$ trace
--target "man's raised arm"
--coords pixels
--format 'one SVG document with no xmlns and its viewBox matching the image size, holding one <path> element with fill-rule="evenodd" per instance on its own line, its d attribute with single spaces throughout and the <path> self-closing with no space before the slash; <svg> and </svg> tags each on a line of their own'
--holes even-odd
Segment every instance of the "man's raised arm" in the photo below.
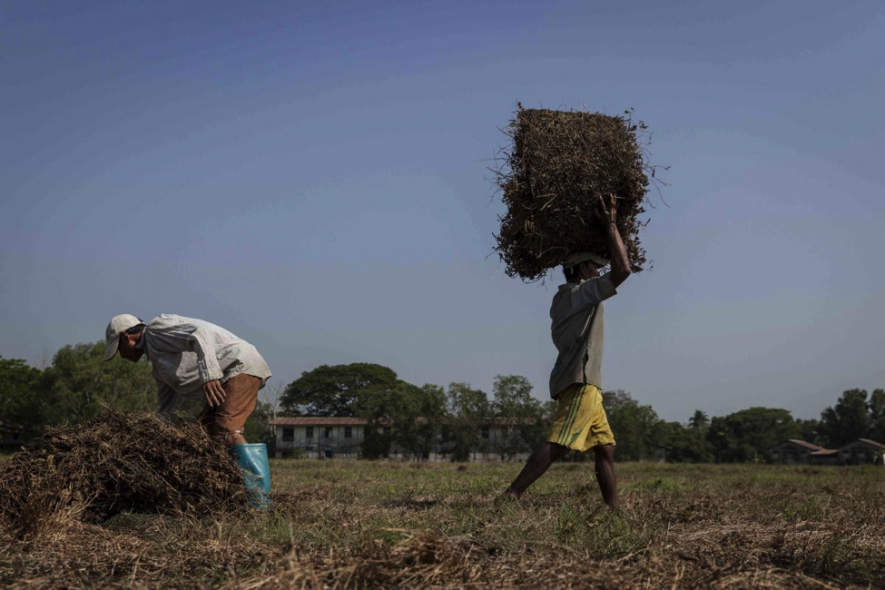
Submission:
<svg viewBox="0 0 885 590">
<path fill-rule="evenodd" d="M 623 283 L 631 274 L 631 269 L 626 249 L 617 227 L 617 201 L 615 195 L 609 195 L 608 206 L 602 196 L 598 197 L 597 219 L 604 224 L 606 233 L 608 237 L 611 262 L 611 269 L 609 276 L 616 287 Z"/>
</svg>

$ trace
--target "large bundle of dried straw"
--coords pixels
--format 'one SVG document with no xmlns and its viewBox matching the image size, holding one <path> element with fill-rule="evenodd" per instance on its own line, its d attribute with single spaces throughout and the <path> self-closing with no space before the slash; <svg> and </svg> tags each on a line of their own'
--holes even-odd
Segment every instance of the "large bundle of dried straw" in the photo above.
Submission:
<svg viewBox="0 0 885 590">
<path fill-rule="evenodd" d="M 93 522 L 121 512 L 210 514 L 246 507 L 248 500 L 239 466 L 225 446 L 207 435 L 197 423 L 188 423 L 177 427 L 163 422 L 151 415 L 131 415 L 109 410 L 100 417 L 75 428 L 63 428 L 50 430 L 37 445 L 16 454 L 0 468 L 0 524 L 17 531 L 35 526 L 36 522 L 64 512 Z"/>
<path fill-rule="evenodd" d="M 633 271 L 640 272 L 646 265 L 646 254 L 639 241 L 638 233 L 643 222 L 638 218 L 644 212 L 643 203 L 649 182 L 646 171 L 654 171 L 645 161 L 636 131 L 645 129 L 644 123 L 634 124 L 627 114 L 621 117 L 582 112 L 569 112 L 544 109 L 523 109 L 521 104 L 507 131 L 514 143 L 497 174 L 507 212 L 502 218 L 496 249 L 506 265 L 507 274 L 529 280 L 541 278 L 549 269 L 558 265 L 572 252 L 589 250 L 609 259 L 608 242 L 604 233 L 592 217 L 598 196 L 616 195 L 618 199 L 618 226 L 626 246 Z"/>
</svg>

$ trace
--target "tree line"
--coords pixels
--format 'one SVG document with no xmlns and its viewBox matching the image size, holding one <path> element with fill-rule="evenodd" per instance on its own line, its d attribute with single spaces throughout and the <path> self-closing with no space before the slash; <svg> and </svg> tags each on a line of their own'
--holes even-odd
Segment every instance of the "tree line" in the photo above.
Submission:
<svg viewBox="0 0 885 590">
<path fill-rule="evenodd" d="M 467 460 L 471 453 L 490 452 L 490 442 L 482 436 L 482 428 L 493 423 L 503 436 L 494 449 L 504 459 L 529 451 L 543 441 L 548 432 L 555 407 L 552 403 L 542 403 L 531 395 L 532 387 L 527 378 L 516 375 L 500 375 L 495 378 L 492 397 L 466 383 L 453 382 L 446 388 L 432 384 L 418 386 L 402 381 L 392 369 L 371 362 L 332 366 L 324 365 L 306 373 L 286 387 L 279 399 L 280 413 L 290 416 L 322 416 L 359 417 L 367 420 L 370 433 L 363 444 L 363 455 L 370 458 L 385 456 L 394 444 L 415 459 L 427 456 L 441 438 L 451 445 L 453 460 Z"/>
<path fill-rule="evenodd" d="M 557 404 L 532 397 L 532 385 L 524 376 L 500 375 L 495 378 L 491 395 L 466 383 L 454 382 L 445 387 L 433 384 L 415 385 L 401 379 L 391 368 L 366 362 L 344 365 L 324 365 L 308 371 L 279 391 L 278 399 L 261 401 L 246 426 L 247 440 L 272 442 L 273 433 L 268 423 L 275 415 L 361 417 L 368 421 L 372 436 L 367 437 L 363 451 L 366 457 L 383 456 L 393 444 L 415 457 L 425 456 L 441 438 L 451 443 L 454 460 L 466 460 L 472 452 L 487 452 L 489 442 L 482 435 L 482 427 L 494 424 L 502 436 L 495 449 L 504 458 L 529 451 L 546 438 Z M 617 457 L 620 461 L 663 460 L 674 462 L 754 462 L 764 460 L 766 450 L 785 439 L 799 439 L 832 449 L 861 437 L 885 442 L 885 390 L 853 389 L 843 392 L 834 405 L 826 408 L 816 420 L 795 419 L 787 409 L 755 407 L 712 418 L 698 409 L 685 423 L 662 420 L 651 406 L 636 401 L 630 393 L 620 390 L 603 392 L 603 403 L 618 444 Z M 79 424 L 100 414 L 106 406 L 133 412 L 153 412 L 156 405 L 156 388 L 149 363 L 103 362 L 104 342 L 68 345 L 58 350 L 48 367 L 39 370 L 18 359 L 0 359 L 0 425 L 14 430 L 23 442 L 38 436 L 46 426 Z M 194 401 L 185 411 L 198 412 L 201 403 Z"/>
</svg>

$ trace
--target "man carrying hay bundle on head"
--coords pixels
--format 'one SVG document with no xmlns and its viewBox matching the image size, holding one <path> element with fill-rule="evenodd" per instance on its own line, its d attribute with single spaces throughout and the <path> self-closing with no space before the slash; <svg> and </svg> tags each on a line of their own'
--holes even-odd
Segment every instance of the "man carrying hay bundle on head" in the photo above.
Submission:
<svg viewBox="0 0 885 590">
<path fill-rule="evenodd" d="M 543 278 L 549 270 L 562 264 L 567 282 L 558 289 L 551 308 L 552 337 L 559 354 L 550 379 L 551 398 L 558 400 L 559 408 L 549 440 L 536 451 L 502 498 L 517 498 L 558 459 L 573 449 L 583 452 L 594 450 L 598 478 L 604 501 L 614 510 L 618 504 L 613 465 L 614 440 L 602 404 L 601 363 L 603 339 L 603 301 L 616 294 L 616 289 L 630 274 L 650 267 L 638 233 L 648 222 L 641 219 L 650 176 L 654 178 L 655 168 L 646 162 L 647 128 L 644 122 L 633 123 L 630 109 L 619 117 L 587 112 L 527 109 L 517 102 L 518 108 L 506 131 L 513 143 L 496 171 L 506 212 L 502 217 L 496 248 L 509 276 L 529 282 Z M 607 264 L 611 258 L 611 272 L 599 277 L 599 270 Z"/>
<path fill-rule="evenodd" d="M 572 450 L 586 452 L 592 449 L 595 456 L 596 473 L 604 501 L 611 509 L 618 509 L 618 498 L 613 463 L 615 441 L 602 404 L 601 385 L 601 365 L 604 331 L 602 302 L 616 294 L 616 288 L 630 276 L 631 268 L 626 249 L 617 226 L 617 200 L 613 194 L 607 204 L 602 197 L 598 197 L 597 219 L 605 229 L 611 256 L 611 271 L 600 277 L 598 270 L 610 262 L 592 252 L 576 252 L 567 257 L 563 265 L 566 283 L 558 288 L 551 307 L 552 337 L 559 354 L 550 379 L 551 398 L 558 400 L 559 406 L 549 439 L 530 458 L 521 472 L 505 493 L 505 497 L 519 499 L 523 492 L 549 468 L 551 464 Z"/>
<path fill-rule="evenodd" d="M 257 484 L 269 493 L 270 481 L 266 446 L 262 444 L 247 444 L 243 431 L 246 421 L 256 407 L 258 392 L 271 376 L 268 365 L 254 346 L 222 328 L 206 321 L 170 314 L 161 314 L 146 324 L 131 314 L 122 314 L 112 318 L 106 330 L 106 346 L 105 361 L 109 361 L 119 352 L 122 358 L 136 363 L 145 355 L 152 365 L 152 372 L 158 387 L 158 417 L 173 422 L 177 417 L 177 410 L 183 398 L 205 399 L 206 404 L 198 419 L 210 435 L 217 436 L 237 455 L 241 467 L 263 480 Z"/>
</svg>

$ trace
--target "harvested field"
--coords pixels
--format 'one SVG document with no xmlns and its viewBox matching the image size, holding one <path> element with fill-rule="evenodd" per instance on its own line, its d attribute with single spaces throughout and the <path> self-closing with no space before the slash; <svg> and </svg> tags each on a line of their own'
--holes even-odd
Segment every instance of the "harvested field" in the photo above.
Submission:
<svg viewBox="0 0 885 590">
<path fill-rule="evenodd" d="M 98 587 L 167 588 L 171 587 L 288 588 L 452 587 L 655 588 L 864 588 L 885 586 L 885 469 L 638 464 L 619 464 L 623 510 L 618 516 L 602 508 L 589 463 L 559 463 L 526 494 L 523 503 L 496 505 L 493 500 L 519 469 L 517 464 L 420 464 L 291 460 L 272 462 L 276 504 L 272 511 L 183 517 L 122 513 L 96 524 L 61 518 L 52 531 L 18 541 L 7 534 L 0 541 L 0 586 L 9 588 Z"/>
<path fill-rule="evenodd" d="M 640 272 L 647 267 L 646 253 L 640 244 L 639 231 L 646 221 L 641 218 L 650 177 L 654 177 L 654 168 L 647 163 L 641 139 L 646 124 L 632 122 L 629 111 L 623 116 L 610 116 L 598 113 L 523 108 L 520 104 L 506 131 L 513 142 L 500 161 L 500 168 L 496 169 L 497 180 L 507 212 L 501 219 L 496 248 L 509 276 L 519 276 L 528 282 L 539 279 L 573 252 L 589 250 L 610 259 L 608 239 L 593 216 L 599 198 L 614 194 L 618 199 L 618 225 L 633 271 Z"/>
</svg>

